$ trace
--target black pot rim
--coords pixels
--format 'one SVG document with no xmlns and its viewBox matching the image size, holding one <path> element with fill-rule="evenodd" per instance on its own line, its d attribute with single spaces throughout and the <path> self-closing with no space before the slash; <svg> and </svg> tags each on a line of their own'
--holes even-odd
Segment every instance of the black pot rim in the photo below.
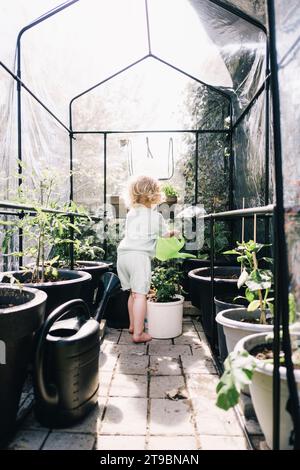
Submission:
<svg viewBox="0 0 300 470">
<path fill-rule="evenodd" d="M 198 275 L 197 273 L 205 271 L 210 270 L 210 267 L 204 267 L 202 268 L 197 268 L 193 270 L 189 271 L 188 276 L 189 278 L 206 282 L 211 282 L 211 275 L 205 276 Z M 224 282 L 232 284 L 237 284 L 238 279 L 233 279 L 223 278 L 219 276 L 214 278 L 214 282 Z M 214 268 L 215 270 L 220 269 L 229 270 L 227 269 L 233 268 L 234 271 L 237 271 L 241 269 L 237 266 L 215 266 Z"/>
<path fill-rule="evenodd" d="M 236 303 L 236 304 L 232 302 L 228 302 L 224 300 L 222 300 L 218 299 L 215 295 L 214 300 L 215 304 L 218 305 L 222 306 L 225 305 L 232 305 L 234 307 L 236 306 L 238 308 L 244 308 L 245 306 L 241 304 Z"/>
<path fill-rule="evenodd" d="M 27 287 L 10 286 L 10 285 L 4 283 L 0 283 L 0 294 L 2 289 L 18 291 L 22 292 L 22 291 L 31 293 L 35 296 L 32 299 L 19 305 L 7 308 L 0 308 L 0 314 L 6 315 L 16 313 L 20 311 L 20 310 L 29 309 L 33 308 L 41 304 L 47 300 L 47 294 L 43 291 L 38 289 Z"/>
<path fill-rule="evenodd" d="M 80 282 L 87 281 L 91 279 L 91 275 L 88 273 L 83 271 L 77 270 L 58 269 L 58 273 L 65 274 L 70 273 L 75 274 L 76 277 L 71 279 L 63 280 L 59 281 L 47 282 L 37 284 L 28 282 L 21 283 L 23 286 L 35 289 L 37 285 L 40 290 L 40 288 L 47 287 L 48 289 L 53 287 L 54 288 L 60 285 L 65 285 L 76 284 Z M 11 274 L 22 273 L 22 271 L 11 271 L 3 274 Z"/>
<path fill-rule="evenodd" d="M 75 260 L 75 263 L 79 265 L 82 265 L 82 269 L 86 268 L 85 267 L 90 270 L 99 270 L 100 268 L 103 269 L 107 269 L 111 267 L 113 263 L 112 262 L 110 263 L 99 261 L 91 261 L 79 260 Z M 75 268 L 76 272 L 77 271 L 81 270 L 81 268 Z"/>
</svg>

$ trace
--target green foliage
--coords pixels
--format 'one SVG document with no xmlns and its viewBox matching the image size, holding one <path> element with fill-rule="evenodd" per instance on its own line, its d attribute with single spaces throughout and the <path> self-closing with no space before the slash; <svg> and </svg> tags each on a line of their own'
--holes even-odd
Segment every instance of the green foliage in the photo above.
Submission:
<svg viewBox="0 0 300 470">
<path fill-rule="evenodd" d="M 248 310 L 250 312 L 260 309 L 261 313 L 260 319 L 260 323 L 265 324 L 266 322 L 266 312 L 268 308 L 272 313 L 273 309 L 272 302 L 274 298 L 269 298 L 269 294 L 272 289 L 273 283 L 273 274 L 271 270 L 267 269 L 260 269 L 258 265 L 259 260 L 256 255 L 265 247 L 270 245 L 259 244 L 251 240 L 247 242 L 237 242 L 237 246 L 235 249 L 224 252 L 224 254 L 237 255 L 237 260 L 241 265 L 241 274 L 238 281 L 238 289 L 245 285 L 246 286 L 245 297 L 249 301 Z M 270 263 L 273 260 L 264 257 L 263 260 Z"/>
<path fill-rule="evenodd" d="M 104 251 L 100 246 L 102 242 L 97 236 L 96 232 L 94 229 L 94 223 L 88 215 L 88 211 L 72 202 L 70 206 L 64 208 L 65 210 L 87 216 L 85 218 L 81 217 L 74 217 L 74 222 L 64 229 L 57 232 L 57 241 L 52 248 L 50 255 L 59 256 L 59 261 L 65 265 L 70 263 L 70 245 L 72 241 L 70 238 L 70 229 L 72 226 L 74 233 L 74 259 L 78 261 L 81 260 L 91 261 L 103 259 Z"/>
<path fill-rule="evenodd" d="M 60 207 L 57 201 L 53 196 L 55 188 L 55 178 L 46 177 L 41 179 L 39 185 L 35 189 L 31 191 L 24 185 L 19 188 L 17 203 L 24 203 L 34 208 L 35 213 L 24 212 L 23 216 L 9 223 L 2 221 L 1 224 L 7 227 L 2 246 L 5 256 L 28 257 L 33 259 L 33 263 L 22 268 L 23 273 L 29 277 L 29 282 L 38 283 L 58 279 L 59 274 L 57 268 L 60 256 L 63 258 L 63 254 L 72 241 L 70 237 L 71 229 L 77 235 L 77 241 L 81 232 L 77 221 L 72 222 L 70 218 L 58 213 L 45 212 L 43 208 L 64 211 L 83 213 L 83 209 L 77 208 L 75 204 Z M 24 251 L 9 252 L 8 247 L 11 241 L 20 229 L 22 232 Z M 47 259 L 50 248 L 52 248 L 50 259 Z M 27 198 L 29 192 L 31 199 Z M 76 246 L 82 245 L 78 242 Z"/>
<path fill-rule="evenodd" d="M 55 182 L 54 178 L 47 179 L 43 178 L 40 183 L 36 191 L 29 192 L 33 198 L 29 201 L 25 187 L 19 187 L 17 203 L 26 203 L 34 208 L 36 214 L 24 213 L 23 216 L 11 223 L 4 238 L 4 246 L 2 245 L 3 252 L 8 246 L 8 240 L 11 240 L 21 229 L 24 242 L 24 248 L 22 252 L 18 251 L 6 254 L 7 256 L 24 257 L 29 257 L 34 259 L 34 263 L 21 269 L 26 274 L 31 274 L 30 281 L 36 283 L 56 279 L 58 274 L 55 264 L 58 258 L 47 260 L 46 256 L 49 246 L 61 243 L 61 239 L 57 237 L 57 234 L 61 234 L 72 226 L 69 219 L 60 214 L 44 212 L 43 207 L 58 210 L 57 202 L 53 200 L 51 196 L 55 186 Z"/>
<path fill-rule="evenodd" d="M 176 197 L 180 194 L 178 192 L 173 185 L 169 184 L 165 184 L 162 188 L 162 190 L 166 197 Z"/>
<path fill-rule="evenodd" d="M 228 137 L 223 134 L 216 133 L 212 134 L 207 134 L 199 135 L 198 146 L 198 203 L 203 204 L 207 213 L 224 210 L 228 209 L 228 204 L 229 158 L 230 154 Z M 188 128 L 201 129 L 222 129 L 227 127 L 226 119 L 229 113 L 228 108 L 228 103 L 217 94 L 208 89 L 204 86 L 197 84 L 191 84 L 187 94 L 186 107 L 186 111 L 190 118 L 187 124 Z M 187 152 L 182 163 L 182 172 L 186 180 L 185 195 L 185 203 L 191 204 L 195 202 L 195 137 L 189 134 L 186 135 Z"/>
<path fill-rule="evenodd" d="M 181 294 L 182 290 L 181 284 L 182 278 L 182 273 L 176 265 L 159 265 L 152 271 L 151 288 L 152 292 L 150 295 L 151 299 L 157 302 L 169 302 L 173 300 L 177 294 Z"/>
<path fill-rule="evenodd" d="M 255 358 L 245 351 L 234 351 L 229 354 L 224 363 L 224 372 L 219 381 L 216 389 L 217 395 L 217 406 L 226 411 L 237 404 L 239 400 L 240 393 L 243 387 L 251 383 L 252 378 L 256 365 Z"/>
<path fill-rule="evenodd" d="M 229 239 L 230 233 L 223 222 L 216 222 L 214 225 L 214 249 L 215 257 L 221 255 L 229 244 Z M 206 225 L 204 232 L 204 242 L 203 246 L 198 255 L 198 259 L 208 259 L 209 257 L 211 245 L 210 236 L 210 225 Z"/>
</svg>

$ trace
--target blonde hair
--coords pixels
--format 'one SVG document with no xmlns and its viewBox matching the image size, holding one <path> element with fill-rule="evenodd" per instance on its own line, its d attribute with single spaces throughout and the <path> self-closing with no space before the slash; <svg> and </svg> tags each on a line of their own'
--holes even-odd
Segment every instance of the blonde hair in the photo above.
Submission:
<svg viewBox="0 0 300 470">
<path fill-rule="evenodd" d="M 161 200 L 161 189 L 158 181 L 154 178 L 146 176 L 139 176 L 131 180 L 128 187 L 129 205 L 132 206 L 139 204 L 147 205 L 158 204 Z"/>
</svg>

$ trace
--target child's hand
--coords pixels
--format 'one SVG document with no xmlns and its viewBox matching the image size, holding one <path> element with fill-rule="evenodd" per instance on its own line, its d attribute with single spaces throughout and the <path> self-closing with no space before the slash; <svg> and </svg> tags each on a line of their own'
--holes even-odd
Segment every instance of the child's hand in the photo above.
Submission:
<svg viewBox="0 0 300 470">
<path fill-rule="evenodd" d="M 175 237 L 180 238 L 182 238 L 182 235 L 180 231 L 176 230 L 173 230 L 169 232 L 164 236 L 167 238 Z"/>
</svg>

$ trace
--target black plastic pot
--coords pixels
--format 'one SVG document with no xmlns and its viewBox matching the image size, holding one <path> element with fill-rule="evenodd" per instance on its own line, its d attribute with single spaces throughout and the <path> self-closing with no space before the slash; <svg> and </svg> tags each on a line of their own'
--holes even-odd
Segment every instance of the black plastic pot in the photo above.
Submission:
<svg viewBox="0 0 300 470">
<path fill-rule="evenodd" d="M 182 282 L 182 286 L 185 292 L 186 292 L 185 297 L 186 300 L 191 300 L 190 283 L 188 273 L 193 270 L 202 268 L 206 267 L 210 267 L 211 263 L 209 259 L 188 258 L 183 260 L 182 267 L 184 273 L 184 277 Z M 215 263 L 216 266 L 235 266 L 235 259 L 229 259 L 229 257 L 223 257 L 216 258 Z M 231 258 L 236 258 L 235 256 Z"/>
<path fill-rule="evenodd" d="M 107 322 L 107 326 L 113 328 L 129 328 L 128 300 L 130 291 L 124 291 L 120 289 L 119 291 L 109 299 L 107 307 L 104 316 Z"/>
<path fill-rule="evenodd" d="M 103 293 L 103 285 L 101 281 L 101 278 L 104 273 L 109 271 L 113 263 L 100 262 L 94 261 L 76 261 L 76 265 L 80 267 L 74 269 L 78 271 L 89 273 L 91 276 L 91 281 L 83 290 L 81 298 L 87 303 L 91 312 L 95 311 L 96 301 L 96 296 L 102 297 Z"/>
<path fill-rule="evenodd" d="M 34 332 L 39 328 L 43 321 L 45 311 L 47 296 L 45 293 L 39 290 L 27 288 L 21 288 L 14 286 L 4 286 L 3 283 L 0 287 L 0 349 L 0 439 L 1 445 L 9 439 L 14 430 L 18 407 L 23 385 L 25 381 L 32 352 Z M 10 304 L 14 305 L 8 308 L 3 307 Z"/>
<path fill-rule="evenodd" d="M 89 285 L 91 281 L 91 276 L 89 273 L 75 270 L 74 271 L 62 269 L 59 269 L 59 275 L 64 279 L 53 282 L 46 282 L 37 284 L 28 282 L 30 278 L 31 274 L 25 274 L 21 271 L 13 272 L 14 277 L 20 281 L 24 286 L 41 290 L 45 292 L 48 296 L 46 306 L 46 310 L 45 315 L 46 317 L 56 308 L 69 300 L 81 298 L 85 295 L 85 289 L 89 289 Z M 1 282 L 10 282 L 9 278 L 4 276 Z"/>
<path fill-rule="evenodd" d="M 213 337 L 214 323 L 215 313 L 213 316 L 211 293 L 211 275 L 210 277 L 211 269 L 209 268 L 201 268 L 199 269 L 195 269 L 189 272 L 188 275 L 190 282 L 190 291 L 192 304 L 201 310 L 202 318 L 203 330 L 210 339 Z M 214 293 L 217 297 L 232 296 L 232 298 L 240 294 L 237 287 L 237 279 L 227 279 L 221 276 L 232 276 L 236 275 L 238 277 L 240 273 L 240 267 L 234 266 L 230 266 L 228 267 L 215 267 L 214 272 L 215 279 L 214 280 Z"/>
<path fill-rule="evenodd" d="M 220 311 L 229 309 L 240 308 L 244 307 L 248 304 L 247 300 L 239 299 L 239 303 L 232 303 L 233 297 L 227 297 L 223 300 L 215 297 L 214 299 L 216 316 Z M 218 344 L 219 350 L 219 358 L 222 363 L 224 362 L 228 354 L 225 335 L 224 336 L 223 326 L 217 323 Z"/>
</svg>

